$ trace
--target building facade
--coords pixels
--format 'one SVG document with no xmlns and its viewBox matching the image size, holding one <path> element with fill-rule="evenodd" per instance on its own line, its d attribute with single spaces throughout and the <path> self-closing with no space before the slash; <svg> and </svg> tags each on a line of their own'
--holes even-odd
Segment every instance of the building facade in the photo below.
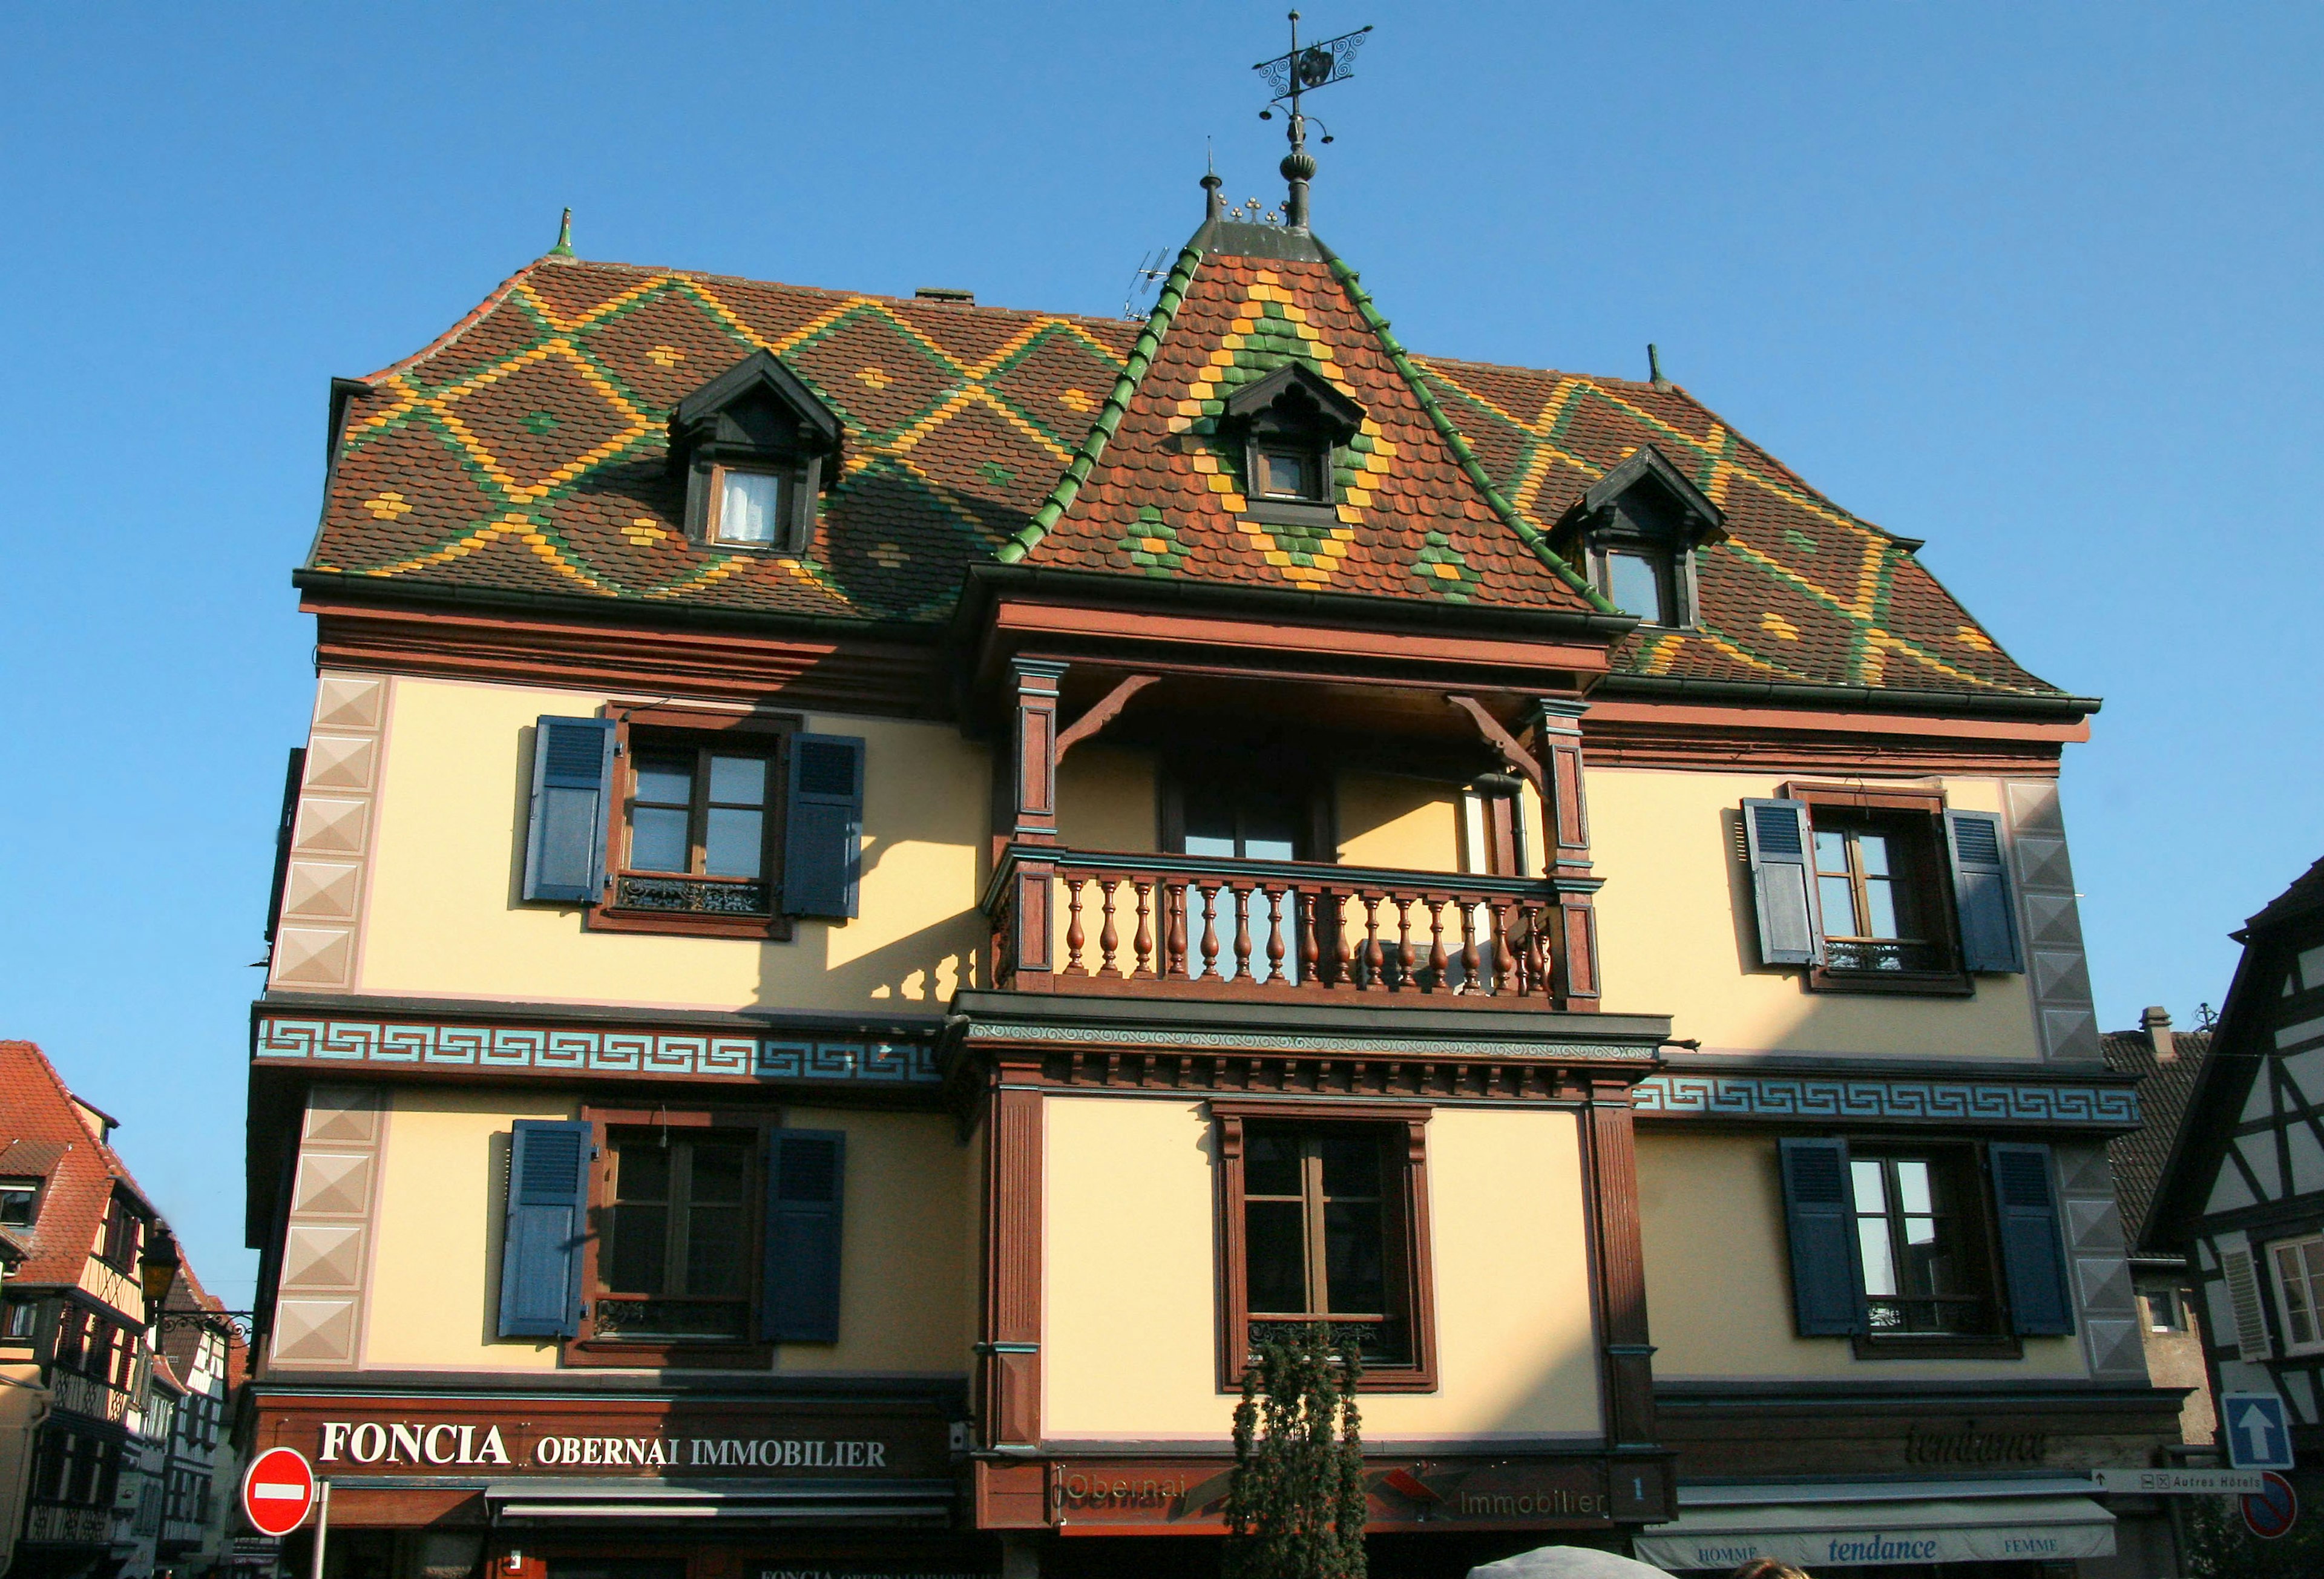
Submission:
<svg viewBox="0 0 2324 1579">
<path fill-rule="evenodd" d="M 2139 1246 L 2144 1254 L 2188 1256 L 2206 1328 L 2205 1355 L 2215 1395 L 2265 1392 L 2283 1399 L 2304 1497 L 2324 1490 L 2315 1473 L 2324 1455 L 2324 862 L 2319 862 L 2234 934 L 2244 948 Z M 2235 1429 L 2231 1409 L 2220 1430 Z"/>
<path fill-rule="evenodd" d="M 153 1573 L 165 1542 L 166 1474 L 190 1387 L 160 1356 L 147 1288 L 166 1299 L 180 1268 L 167 1227 L 110 1143 L 116 1122 L 68 1089 L 39 1048 L 24 1041 L 0 1041 L 0 1225 L 23 1249 L 0 1304 L 0 1361 L 15 1353 L 39 1394 L 23 1496 L 12 1532 L 17 1544 L 9 1574 L 47 1579 L 141 1579 Z M 180 1575 L 198 1570 L 164 1563 Z M 0 1475 L 10 1468 L 0 1445 Z"/>
<path fill-rule="evenodd" d="M 333 1482 L 333 1578 L 1090 1574 L 1216 1562 L 1238 1374 L 1255 1334 L 1320 1322 L 1361 1350 L 1375 1570 L 1434 1576 L 1558 1538 L 1723 1571 L 1741 1548 L 1814 1549 L 1817 1573 L 1945 1558 L 1978 1575 L 2163 1573 L 2153 1510 L 2092 1496 L 2089 1468 L 2147 1463 L 2175 1434 L 2178 1394 L 2149 1385 L 2105 1144 L 2138 1122 L 2134 1079 L 2103 1062 L 2084 972 L 2056 775 L 2094 707 L 2019 669 L 1895 537 L 1828 501 L 1676 386 L 1417 357 L 1310 228 L 1224 208 L 1211 180 L 1208 213 L 1142 319 L 1118 321 L 980 306 L 957 291 L 890 299 L 581 261 L 560 242 L 419 354 L 334 389 L 322 527 L 296 579 L 318 633 L 314 724 L 291 771 L 266 991 L 253 1015 L 251 1239 L 263 1254 L 253 1446 L 296 1445 Z"/>
</svg>

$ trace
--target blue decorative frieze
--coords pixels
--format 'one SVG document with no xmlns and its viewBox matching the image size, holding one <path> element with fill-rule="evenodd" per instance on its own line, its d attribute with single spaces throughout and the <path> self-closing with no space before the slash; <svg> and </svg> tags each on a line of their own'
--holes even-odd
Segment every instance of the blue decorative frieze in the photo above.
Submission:
<svg viewBox="0 0 2324 1579">
<path fill-rule="evenodd" d="M 570 1073 L 841 1081 L 872 1085 L 940 1085 L 934 1046 L 927 1041 L 778 1037 L 618 1030 L 518 1028 L 430 1022 L 262 1015 L 254 1045 L 254 1057 L 336 1064 L 424 1066 L 540 1074 Z"/>
<path fill-rule="evenodd" d="M 1633 1090 L 1633 1107 L 1640 1114 L 1684 1117 L 1923 1122 L 1960 1122 L 2133 1128 L 2140 1122 L 2135 1089 L 2129 1086 L 2000 1083 L 1895 1078 L 1666 1073 L 1642 1080 Z"/>
</svg>

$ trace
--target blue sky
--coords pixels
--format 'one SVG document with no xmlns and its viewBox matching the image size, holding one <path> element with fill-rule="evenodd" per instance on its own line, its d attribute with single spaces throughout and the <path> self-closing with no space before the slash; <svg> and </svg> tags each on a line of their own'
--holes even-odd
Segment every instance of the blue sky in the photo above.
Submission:
<svg viewBox="0 0 2324 1579">
<path fill-rule="evenodd" d="M 1112 313 L 1142 254 L 1181 242 L 1196 223 L 1206 137 L 1234 198 L 1276 196 L 1277 143 L 1248 63 L 1281 49 L 1283 14 L 1270 5 L 10 7 L 0 22 L 0 259 L 7 354 L 0 400 L 11 532 L 0 594 L 0 665 L 19 749 L 0 781 L 0 1034 L 41 1040 L 77 1087 L 125 1122 L 119 1141 L 215 1288 L 245 1300 L 240 1168 L 244 1053 L 284 750 L 303 737 L 311 632 L 287 582 L 316 519 L 327 378 L 365 373 L 420 346 L 549 244 L 568 203 L 581 254 L 884 292 L 958 284 L 1000 304 Z M 2119 1027 L 2162 1002 L 2184 1023 L 2223 993 L 2236 952 L 2224 935 L 2324 851 L 2316 825 L 2319 460 L 2324 13 L 2310 5 L 1319 4 L 1312 32 L 1379 24 L 1353 80 L 1314 102 L 1337 134 L 1315 188 L 1315 226 L 1358 267 L 1407 345 L 1438 355 L 1641 376 L 1650 338 L 1671 374 L 1849 509 L 1928 545 L 1922 558 L 2033 670 L 2107 705 L 2066 768 L 2065 797 L 2102 1019 Z"/>
</svg>

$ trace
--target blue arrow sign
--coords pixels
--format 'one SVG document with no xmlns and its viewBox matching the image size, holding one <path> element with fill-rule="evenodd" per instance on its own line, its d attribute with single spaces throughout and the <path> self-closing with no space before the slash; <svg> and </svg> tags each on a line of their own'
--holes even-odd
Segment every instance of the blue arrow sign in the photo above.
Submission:
<svg viewBox="0 0 2324 1579">
<path fill-rule="evenodd" d="M 2293 1467 L 2292 1445 L 2283 1399 L 2273 1393 L 2228 1393 L 2221 1400 L 2230 1465 L 2238 1470 L 2288 1470 Z"/>
</svg>

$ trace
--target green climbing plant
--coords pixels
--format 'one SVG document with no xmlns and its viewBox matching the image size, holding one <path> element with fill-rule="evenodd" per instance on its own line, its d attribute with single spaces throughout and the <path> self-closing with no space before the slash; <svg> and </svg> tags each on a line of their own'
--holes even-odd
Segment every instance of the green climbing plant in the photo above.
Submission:
<svg viewBox="0 0 2324 1579">
<path fill-rule="evenodd" d="M 1224 1510 L 1231 1531 L 1224 1551 L 1224 1579 L 1366 1579 L 1363 1529 L 1366 1517 L 1360 1416 L 1354 1394 L 1361 1371 L 1360 1355 L 1353 1343 L 1335 1348 L 1329 1329 L 1319 1324 L 1262 1341 L 1242 1374 L 1242 1391 L 1233 1419 L 1235 1462 Z"/>
</svg>

